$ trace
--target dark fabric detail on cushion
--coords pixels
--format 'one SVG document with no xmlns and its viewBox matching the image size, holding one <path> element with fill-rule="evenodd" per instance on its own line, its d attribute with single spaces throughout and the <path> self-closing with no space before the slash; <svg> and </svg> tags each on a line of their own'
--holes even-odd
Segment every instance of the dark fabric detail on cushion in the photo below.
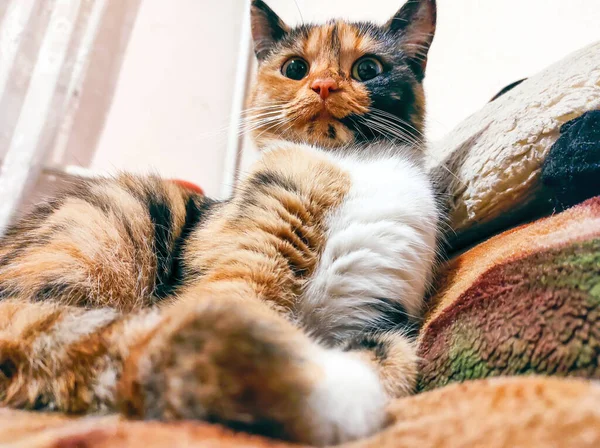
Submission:
<svg viewBox="0 0 600 448">
<path fill-rule="evenodd" d="M 561 210 L 581 202 L 586 199 L 600 194 L 600 110 L 593 110 L 585 113 L 581 116 L 564 124 L 561 129 L 561 135 L 550 150 L 542 168 L 542 183 L 546 190 L 546 194 L 556 209 Z"/>
</svg>

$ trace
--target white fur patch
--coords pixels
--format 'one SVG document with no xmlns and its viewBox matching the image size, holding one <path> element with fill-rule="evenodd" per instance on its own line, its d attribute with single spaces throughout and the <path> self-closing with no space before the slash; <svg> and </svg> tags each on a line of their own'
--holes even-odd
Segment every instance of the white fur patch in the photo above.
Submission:
<svg viewBox="0 0 600 448">
<path fill-rule="evenodd" d="M 70 309 L 65 314 L 47 333 L 41 333 L 32 345 L 31 350 L 34 356 L 40 356 L 44 357 L 48 356 L 57 357 L 62 354 L 65 348 L 96 332 L 101 328 L 109 324 L 119 317 L 119 313 L 113 309 L 107 308 L 89 310 L 81 309 Z"/>
<path fill-rule="evenodd" d="M 107 367 L 97 375 L 93 387 L 93 391 L 99 402 L 103 411 L 110 408 L 105 404 L 114 404 L 115 391 L 117 386 L 118 376 L 121 370 L 116 367 L 109 357 L 105 357 Z"/>
<path fill-rule="evenodd" d="M 388 399 L 377 375 L 369 365 L 348 353 L 334 350 L 323 350 L 317 357 L 316 361 L 323 370 L 323 376 L 308 398 L 307 418 L 311 418 L 312 435 L 313 443 L 320 445 L 339 443 L 366 437 L 381 429 L 384 424 L 386 415 L 385 410 Z"/>
<path fill-rule="evenodd" d="M 307 284 L 300 305 L 300 318 L 310 333 L 322 340 L 339 341 L 371 324 L 375 324 L 386 317 L 383 309 L 388 304 L 400 303 L 413 321 L 418 320 L 422 312 L 425 294 L 434 264 L 438 229 L 438 214 L 435 199 L 429 179 L 414 156 L 402 149 L 373 148 L 362 153 L 347 153 L 331 156 L 334 162 L 350 175 L 352 184 L 343 204 L 331 213 L 327 220 L 327 242 L 314 274 Z"/>
</svg>

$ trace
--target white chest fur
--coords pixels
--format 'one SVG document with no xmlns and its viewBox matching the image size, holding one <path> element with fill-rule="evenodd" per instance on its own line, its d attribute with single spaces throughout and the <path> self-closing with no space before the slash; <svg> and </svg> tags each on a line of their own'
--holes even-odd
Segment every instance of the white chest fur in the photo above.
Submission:
<svg viewBox="0 0 600 448">
<path fill-rule="evenodd" d="M 423 309 L 423 301 L 434 264 L 438 224 L 438 212 L 430 182 L 420 165 L 407 154 L 397 150 L 385 152 L 380 149 L 371 155 L 357 154 L 331 155 L 335 162 L 350 175 L 352 186 L 342 205 L 327 217 L 327 241 L 314 274 L 307 284 L 301 301 L 300 320 L 310 333 L 322 340 L 333 343 L 375 326 L 392 327 L 400 309 L 404 311 L 411 322 L 419 319 Z"/>
</svg>

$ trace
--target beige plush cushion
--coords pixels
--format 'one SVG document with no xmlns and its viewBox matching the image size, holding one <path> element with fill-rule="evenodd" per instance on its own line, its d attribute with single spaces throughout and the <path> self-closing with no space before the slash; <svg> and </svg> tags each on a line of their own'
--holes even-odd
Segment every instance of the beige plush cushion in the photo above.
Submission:
<svg viewBox="0 0 600 448">
<path fill-rule="evenodd" d="M 430 146 L 429 168 L 440 176 L 447 199 L 451 227 L 459 234 L 467 232 L 477 225 L 490 223 L 508 213 L 525 208 L 536 192 L 541 166 L 549 150 L 559 136 L 560 127 L 568 121 L 581 115 L 586 111 L 600 108 L 600 41 L 570 55 L 524 82 L 503 96 L 487 105 L 464 121 L 441 141 L 435 142 Z"/>
</svg>

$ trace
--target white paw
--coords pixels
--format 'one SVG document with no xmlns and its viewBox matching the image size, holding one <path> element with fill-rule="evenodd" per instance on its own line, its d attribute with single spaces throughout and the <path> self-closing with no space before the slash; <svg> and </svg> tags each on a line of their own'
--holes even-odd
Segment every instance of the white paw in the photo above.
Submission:
<svg viewBox="0 0 600 448">
<path fill-rule="evenodd" d="M 323 371 L 323 376 L 318 383 L 308 398 L 308 407 L 307 418 L 311 418 L 310 425 L 312 429 L 312 443 L 319 445 L 336 444 L 369 436 L 382 428 L 386 417 L 385 409 L 388 398 L 376 373 L 370 365 L 348 353 L 334 350 L 325 350 L 318 354 L 317 361 Z"/>
</svg>

